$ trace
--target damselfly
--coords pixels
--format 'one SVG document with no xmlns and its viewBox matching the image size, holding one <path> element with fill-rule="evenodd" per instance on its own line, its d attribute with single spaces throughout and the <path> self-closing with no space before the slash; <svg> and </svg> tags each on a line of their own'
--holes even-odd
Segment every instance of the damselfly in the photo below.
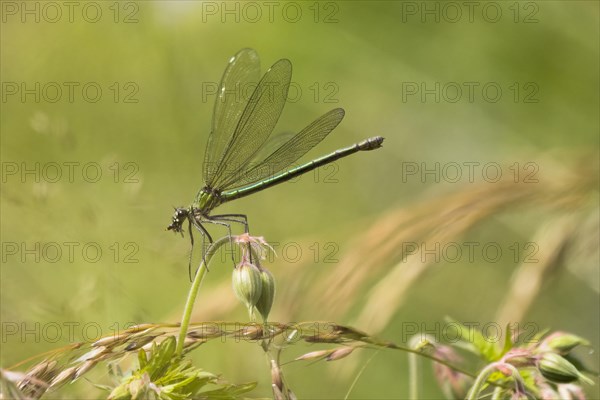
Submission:
<svg viewBox="0 0 600 400">
<path fill-rule="evenodd" d="M 384 138 L 379 136 L 373 137 L 295 167 L 289 167 L 325 138 L 344 118 L 343 108 L 336 108 L 318 118 L 298 133 L 290 137 L 282 135 L 271 138 L 271 134 L 280 116 L 287 99 L 292 70 L 291 62 L 286 59 L 278 60 L 260 79 L 260 64 L 258 54 L 252 49 L 243 49 L 231 58 L 221 80 L 213 112 L 212 124 L 204 159 L 203 172 L 204 186 L 198 191 L 193 203 L 188 207 L 177 208 L 167 229 L 183 234 L 183 225 L 187 219 L 190 238 L 193 247 L 192 225 L 197 229 L 212 243 L 213 239 L 202 223 L 224 224 L 231 235 L 230 222 L 244 224 L 245 232 L 249 231 L 247 217 L 243 214 L 231 214 L 211 215 L 212 210 L 226 202 L 246 196 L 286 181 L 324 165 L 357 152 L 380 148 Z"/>
</svg>

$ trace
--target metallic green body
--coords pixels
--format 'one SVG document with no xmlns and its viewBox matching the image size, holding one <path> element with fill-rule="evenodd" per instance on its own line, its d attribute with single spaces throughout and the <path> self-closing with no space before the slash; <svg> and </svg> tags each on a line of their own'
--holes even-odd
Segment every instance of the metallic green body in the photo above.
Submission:
<svg viewBox="0 0 600 400">
<path fill-rule="evenodd" d="M 360 151 L 369 151 L 380 147 L 384 139 L 381 137 L 373 137 L 348 147 L 337 150 L 331 153 L 294 168 L 285 171 L 263 180 L 234 190 L 220 192 L 207 186 L 203 187 L 197 194 L 190 210 L 194 213 L 199 213 L 201 216 L 208 217 L 210 211 L 217 207 L 221 204 L 235 199 L 247 196 L 270 187 L 287 181 L 312 170 L 341 158 L 345 157 Z"/>
</svg>

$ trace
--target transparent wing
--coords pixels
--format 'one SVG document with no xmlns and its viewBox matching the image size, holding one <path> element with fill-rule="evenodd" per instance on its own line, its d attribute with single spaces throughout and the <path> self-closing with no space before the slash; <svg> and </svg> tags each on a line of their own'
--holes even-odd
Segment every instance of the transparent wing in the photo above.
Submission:
<svg viewBox="0 0 600 400">
<path fill-rule="evenodd" d="M 214 107 L 212 122 L 212 129 L 209 136 L 204 158 L 203 173 L 204 182 L 209 185 L 214 182 L 217 167 L 222 161 L 226 147 L 230 143 L 236 127 L 252 93 L 260 78 L 260 62 L 258 54 L 253 49 L 242 49 L 230 59 L 221 79 Z"/>
<path fill-rule="evenodd" d="M 230 186 L 226 185 L 220 189 L 227 190 L 246 185 L 258 182 L 285 169 L 294 163 L 324 139 L 342 120 L 345 114 L 344 109 L 338 108 L 332 110 L 318 118 L 298 133 L 283 143 L 267 157 L 260 161 L 255 162 L 242 176 L 232 184 L 236 186 Z"/>
<path fill-rule="evenodd" d="M 242 178 L 249 163 L 271 134 L 281 114 L 287 98 L 292 69 L 291 62 L 285 58 L 276 62 L 265 74 L 252 94 L 246 105 L 233 134 L 226 146 L 222 157 L 211 180 L 206 182 L 212 187 L 221 190 L 231 186 L 236 186 L 238 180 Z"/>
<path fill-rule="evenodd" d="M 281 132 L 276 134 L 272 134 L 269 138 L 267 142 L 257 151 L 250 162 L 247 166 L 247 169 L 251 169 L 257 164 L 267 158 L 272 153 L 290 139 L 297 134 L 297 132 L 289 131 Z"/>
</svg>

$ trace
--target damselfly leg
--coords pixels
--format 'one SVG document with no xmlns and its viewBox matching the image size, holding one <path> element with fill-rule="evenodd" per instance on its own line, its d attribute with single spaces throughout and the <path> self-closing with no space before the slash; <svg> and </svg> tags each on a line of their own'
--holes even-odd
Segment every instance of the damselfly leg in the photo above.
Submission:
<svg viewBox="0 0 600 400">
<path fill-rule="evenodd" d="M 193 214 L 188 217 L 189 223 L 190 239 L 192 247 L 189 259 L 189 275 L 191 280 L 192 277 L 191 269 L 194 240 L 192 230 L 192 226 L 196 228 L 202 235 L 202 260 L 206 265 L 206 260 L 205 258 L 207 249 L 206 240 L 208 240 L 210 246 L 214 241 L 212 237 L 204 226 L 203 223 L 209 223 L 226 227 L 230 241 L 232 262 L 235 266 L 233 236 L 231 227 L 231 223 L 237 223 L 243 225 L 245 233 L 249 233 L 249 226 L 246 215 L 242 214 L 226 214 L 210 216 L 202 215 L 193 215 Z"/>
</svg>

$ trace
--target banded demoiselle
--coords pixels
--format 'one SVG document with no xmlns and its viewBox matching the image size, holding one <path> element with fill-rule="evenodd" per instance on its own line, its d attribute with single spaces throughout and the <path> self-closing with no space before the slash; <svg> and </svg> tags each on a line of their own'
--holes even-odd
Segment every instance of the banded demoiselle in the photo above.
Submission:
<svg viewBox="0 0 600 400">
<path fill-rule="evenodd" d="M 272 132 L 281 114 L 287 99 L 292 71 L 291 62 L 287 59 L 279 59 L 260 79 L 260 62 L 257 53 L 251 49 L 243 49 L 230 59 L 220 82 L 212 118 L 212 129 L 208 138 L 203 167 L 204 186 L 198 191 L 193 203 L 188 207 L 177 207 L 167 229 L 183 234 L 183 224 L 187 219 L 190 238 L 193 246 L 192 226 L 196 228 L 212 243 L 212 238 L 202 223 L 226 225 L 231 236 L 230 222 L 244 224 L 245 232 L 249 232 L 246 214 L 231 214 L 211 215 L 211 211 L 223 203 L 249 195 L 286 181 L 324 165 L 357 152 L 374 150 L 381 147 L 384 138 L 379 136 L 370 138 L 295 167 L 289 167 L 321 141 L 341 122 L 345 113 L 342 108 L 333 109 L 315 120 L 297 134 L 271 137 Z"/>
</svg>

